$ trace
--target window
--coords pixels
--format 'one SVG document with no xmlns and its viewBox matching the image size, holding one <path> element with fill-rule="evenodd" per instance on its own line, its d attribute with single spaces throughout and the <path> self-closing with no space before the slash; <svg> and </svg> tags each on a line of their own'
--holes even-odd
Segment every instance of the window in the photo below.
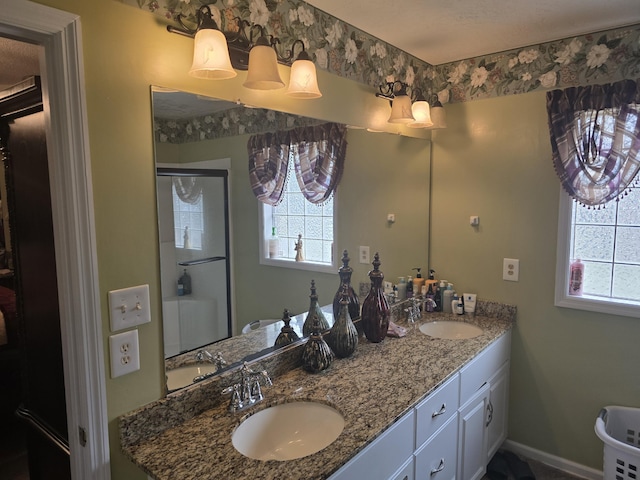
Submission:
<svg viewBox="0 0 640 480">
<path fill-rule="evenodd" d="M 563 191 L 561 195 L 560 217 L 558 235 L 558 260 L 556 276 L 556 305 L 561 306 L 627 316 L 640 317 L 640 186 L 630 187 L 630 193 L 619 201 L 610 201 L 601 209 L 589 209 L 573 201 Z M 579 258 L 584 265 L 583 296 L 568 296 L 569 284 L 569 264 Z"/>
<path fill-rule="evenodd" d="M 333 253 L 334 237 L 334 211 L 335 197 L 331 198 L 322 205 L 315 205 L 304 198 L 294 172 L 294 162 L 291 157 L 288 166 L 288 178 L 281 202 L 276 207 L 261 203 L 261 263 L 264 264 L 324 272 L 335 273 L 335 265 Z M 302 235 L 302 249 L 304 261 L 300 262 L 295 260 L 297 252 L 295 248 L 300 234 Z M 274 256 L 269 244 L 274 227 L 278 238 L 277 242 L 278 246 Z"/>
<path fill-rule="evenodd" d="M 175 182 L 172 183 L 174 222 L 175 244 L 177 248 L 181 248 L 198 250 L 202 250 L 202 239 L 204 227 L 203 222 L 203 195 L 201 194 L 191 203 L 183 201 L 178 194 Z"/>
</svg>

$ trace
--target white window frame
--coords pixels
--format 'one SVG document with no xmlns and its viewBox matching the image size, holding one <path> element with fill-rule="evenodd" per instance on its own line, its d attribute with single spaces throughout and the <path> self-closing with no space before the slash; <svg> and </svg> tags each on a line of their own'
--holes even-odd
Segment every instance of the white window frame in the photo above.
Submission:
<svg viewBox="0 0 640 480">
<path fill-rule="evenodd" d="M 315 272 L 326 273 L 337 273 L 336 245 L 338 245 L 337 222 L 337 215 L 338 195 L 334 192 L 333 201 L 333 244 L 331 264 L 327 264 L 308 261 L 297 262 L 296 260 L 281 258 L 269 258 L 266 245 L 272 230 L 269 222 L 265 221 L 265 212 L 272 207 L 261 202 L 258 202 L 259 233 L 259 256 L 261 265 L 265 265 L 286 268 Z"/>
<path fill-rule="evenodd" d="M 568 294 L 571 238 L 571 225 L 572 199 L 560 186 L 560 194 L 558 224 L 555 293 L 555 306 L 622 316 L 640 318 L 640 302 L 636 302 L 585 295 L 581 296 L 572 296 Z"/>
</svg>

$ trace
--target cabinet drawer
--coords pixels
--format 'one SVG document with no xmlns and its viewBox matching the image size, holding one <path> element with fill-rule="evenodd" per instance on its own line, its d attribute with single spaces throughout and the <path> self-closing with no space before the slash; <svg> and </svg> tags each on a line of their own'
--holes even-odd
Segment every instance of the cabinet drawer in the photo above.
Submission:
<svg viewBox="0 0 640 480">
<path fill-rule="evenodd" d="M 489 346 L 468 364 L 460 370 L 460 406 L 464 405 L 471 397 L 510 357 L 511 333 L 512 332 L 508 331 Z"/>
<path fill-rule="evenodd" d="M 412 455 L 396 474 L 392 476 L 390 480 L 414 480 L 414 460 Z"/>
<path fill-rule="evenodd" d="M 434 436 L 417 451 L 415 455 L 415 479 L 442 480 L 454 480 L 456 476 L 457 464 L 457 447 L 458 421 L 457 414 L 452 416 L 439 432 Z"/>
<path fill-rule="evenodd" d="M 375 478 L 386 479 L 394 475 L 414 451 L 414 410 L 411 410 L 373 442 L 349 461 L 332 476 L 330 480 L 352 480 L 358 478 Z"/>
<path fill-rule="evenodd" d="M 459 389 L 459 375 L 456 373 L 453 377 L 448 380 L 424 400 L 416 407 L 416 447 L 419 448 L 426 441 L 454 415 L 458 409 Z"/>
</svg>

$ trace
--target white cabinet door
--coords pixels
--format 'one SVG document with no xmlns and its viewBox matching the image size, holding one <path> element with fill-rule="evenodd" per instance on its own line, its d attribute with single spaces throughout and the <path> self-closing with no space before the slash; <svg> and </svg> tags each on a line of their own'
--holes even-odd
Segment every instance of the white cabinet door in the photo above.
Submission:
<svg viewBox="0 0 640 480">
<path fill-rule="evenodd" d="M 486 383 L 471 397 L 467 403 L 460 408 L 459 413 L 458 446 L 458 480 L 476 480 L 482 478 L 486 470 L 487 434 L 487 413 L 489 401 L 489 384 Z"/>
<path fill-rule="evenodd" d="M 507 433 L 509 377 L 509 361 L 507 361 L 489 381 L 490 386 L 489 409 L 490 416 L 487 431 L 488 450 L 486 459 L 487 464 L 507 437 Z"/>
</svg>

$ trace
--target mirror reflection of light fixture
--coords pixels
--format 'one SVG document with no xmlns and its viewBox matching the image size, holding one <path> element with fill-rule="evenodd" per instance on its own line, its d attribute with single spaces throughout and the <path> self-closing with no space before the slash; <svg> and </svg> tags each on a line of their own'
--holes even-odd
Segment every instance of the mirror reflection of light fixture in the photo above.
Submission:
<svg viewBox="0 0 640 480">
<path fill-rule="evenodd" d="M 379 87 L 380 92 L 376 93 L 376 97 L 387 99 L 391 103 L 392 111 L 387 123 L 402 123 L 413 128 L 426 128 L 430 129 L 443 128 L 447 128 L 445 111 L 442 105 L 439 101 L 436 95 L 434 95 L 435 101 L 430 105 L 422 93 L 419 89 L 412 89 L 411 96 L 407 91 L 411 88 L 407 84 L 400 81 L 389 82 Z"/>
<path fill-rule="evenodd" d="M 433 122 L 433 126 L 430 128 L 437 129 L 442 129 L 447 128 L 446 113 L 442 104 L 435 95 L 435 100 L 432 105 L 431 110 L 431 118 Z"/>
<path fill-rule="evenodd" d="M 416 98 L 411 107 L 414 120 L 407 125 L 412 128 L 428 128 L 433 126 L 433 122 L 431 118 L 430 110 L 430 106 L 421 91 L 418 91 Z"/>
<path fill-rule="evenodd" d="M 390 101 L 392 109 L 387 123 L 409 123 L 415 120 L 412 114 L 411 107 L 411 99 L 407 93 L 408 85 L 405 83 L 398 81 L 393 82 L 389 82 L 385 85 L 380 87 L 380 93 L 377 93 L 376 96 L 387 99 Z"/>
<path fill-rule="evenodd" d="M 235 77 L 238 70 L 248 70 L 246 79 L 243 85 L 247 88 L 261 90 L 281 89 L 285 84 L 280 77 L 277 64 L 280 63 L 291 67 L 291 78 L 287 95 L 297 98 L 317 98 L 322 96 L 318 87 L 315 67 L 301 40 L 294 41 L 292 48 L 282 56 L 275 46 L 280 43 L 280 39 L 265 35 L 264 27 L 252 24 L 236 16 L 237 29 L 233 32 L 221 32 L 213 17 L 211 9 L 208 5 L 202 5 L 197 12 L 195 29 L 183 24 L 183 16 L 179 15 L 176 19 L 181 27 L 167 26 L 169 32 L 194 38 L 194 59 L 189 74 L 198 78 L 213 79 L 223 79 Z M 294 62 L 294 46 L 299 43 L 302 47 L 302 51 Z M 254 29 L 259 29 L 260 33 L 254 43 Z"/>
</svg>

